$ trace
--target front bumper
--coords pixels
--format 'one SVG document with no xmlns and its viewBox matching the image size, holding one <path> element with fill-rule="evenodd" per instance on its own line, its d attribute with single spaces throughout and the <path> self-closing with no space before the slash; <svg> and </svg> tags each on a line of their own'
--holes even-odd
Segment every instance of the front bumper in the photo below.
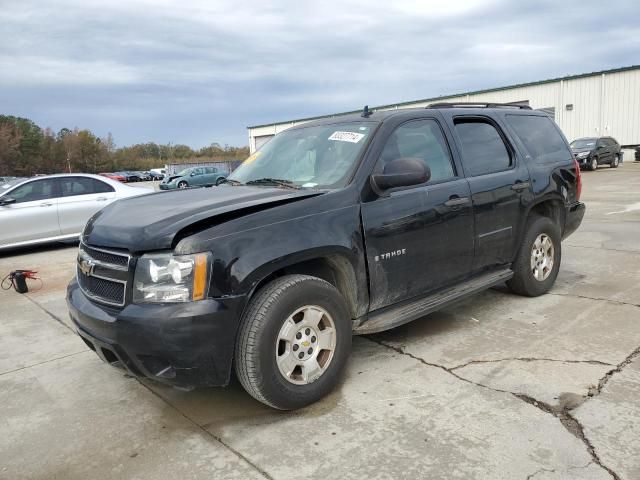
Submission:
<svg viewBox="0 0 640 480">
<path fill-rule="evenodd" d="M 236 335 L 245 297 L 230 297 L 223 299 L 209 299 L 197 302 L 179 304 L 129 305 L 119 310 L 96 304 L 85 296 L 74 278 L 67 288 L 67 300 L 70 316 L 77 332 L 88 346 L 105 362 L 124 368 L 132 375 L 149 378 L 180 387 L 213 386 L 224 386 L 229 382 Z"/>
<path fill-rule="evenodd" d="M 176 188 L 174 184 L 173 186 L 170 184 L 160 183 L 159 186 L 160 190 L 167 190 L 174 189 Z"/>
<path fill-rule="evenodd" d="M 565 227 L 563 231 L 562 239 L 566 238 L 578 229 L 583 219 L 585 212 L 586 208 L 584 203 L 581 202 L 577 202 L 568 206 L 565 223 Z"/>
</svg>

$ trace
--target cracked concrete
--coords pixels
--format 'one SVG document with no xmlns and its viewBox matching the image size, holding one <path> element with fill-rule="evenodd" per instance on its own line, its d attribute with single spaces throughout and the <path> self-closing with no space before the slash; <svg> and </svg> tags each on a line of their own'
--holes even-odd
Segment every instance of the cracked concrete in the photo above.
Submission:
<svg viewBox="0 0 640 480">
<path fill-rule="evenodd" d="M 298 412 L 276 412 L 255 401 L 234 382 L 228 389 L 207 389 L 185 392 L 128 377 L 100 362 L 69 329 L 63 291 L 74 270 L 75 247 L 47 247 L 0 256 L 0 273 L 17 268 L 37 268 L 44 279 L 42 288 L 25 296 L 0 291 L 0 446 L 0 479 L 137 478 L 141 479 L 314 478 L 331 479 L 390 478 L 581 480 L 640 479 L 640 338 L 640 210 L 608 215 L 640 200 L 640 164 L 626 164 L 620 169 L 585 172 L 583 198 L 589 207 L 582 228 L 563 244 L 563 265 L 556 285 L 549 295 L 533 299 L 514 296 L 501 287 L 483 293 L 464 303 L 389 332 L 354 340 L 354 350 L 342 384 L 326 399 Z"/>
</svg>

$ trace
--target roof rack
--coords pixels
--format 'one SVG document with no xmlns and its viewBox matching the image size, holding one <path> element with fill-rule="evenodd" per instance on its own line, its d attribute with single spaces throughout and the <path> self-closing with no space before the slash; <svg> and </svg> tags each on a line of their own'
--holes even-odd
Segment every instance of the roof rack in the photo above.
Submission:
<svg viewBox="0 0 640 480">
<path fill-rule="evenodd" d="M 457 102 L 453 103 L 445 102 L 441 102 L 439 103 L 434 103 L 427 106 L 426 108 L 507 108 L 518 109 L 531 110 L 530 106 L 526 105 L 510 103 L 495 103 L 473 102 Z"/>
</svg>

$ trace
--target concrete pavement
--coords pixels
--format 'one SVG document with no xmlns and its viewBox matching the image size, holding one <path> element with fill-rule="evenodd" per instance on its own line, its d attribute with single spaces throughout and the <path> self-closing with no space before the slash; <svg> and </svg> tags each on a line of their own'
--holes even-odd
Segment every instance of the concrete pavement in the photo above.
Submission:
<svg viewBox="0 0 640 480">
<path fill-rule="evenodd" d="M 583 199 L 589 208 L 581 229 L 563 243 L 563 265 L 552 293 L 535 299 L 517 297 L 500 287 L 483 293 L 464 303 L 386 333 L 355 338 L 353 354 L 341 386 L 325 400 L 298 412 L 276 412 L 251 399 L 236 383 L 225 389 L 206 389 L 186 392 L 131 378 L 104 364 L 69 330 L 63 291 L 74 270 L 75 247 L 49 247 L 13 252 L 0 256 L 0 274 L 16 268 L 37 268 L 44 282 L 41 289 L 22 296 L 12 292 L 0 292 L 0 442 L 0 479 L 120 479 L 347 478 L 530 479 L 640 479 L 640 207 L 640 164 L 626 163 L 620 168 L 584 172 Z"/>
</svg>

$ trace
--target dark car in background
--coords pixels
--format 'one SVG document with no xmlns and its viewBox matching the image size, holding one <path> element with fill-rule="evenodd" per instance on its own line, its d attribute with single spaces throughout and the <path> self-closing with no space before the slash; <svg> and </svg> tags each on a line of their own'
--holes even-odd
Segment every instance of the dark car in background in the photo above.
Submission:
<svg viewBox="0 0 640 480">
<path fill-rule="evenodd" d="M 586 168 L 590 170 L 596 170 L 599 165 L 608 164 L 612 168 L 617 168 L 621 162 L 622 156 L 620 144 L 613 137 L 587 137 L 574 140 L 570 145 L 572 151 L 581 168 Z"/>
</svg>

